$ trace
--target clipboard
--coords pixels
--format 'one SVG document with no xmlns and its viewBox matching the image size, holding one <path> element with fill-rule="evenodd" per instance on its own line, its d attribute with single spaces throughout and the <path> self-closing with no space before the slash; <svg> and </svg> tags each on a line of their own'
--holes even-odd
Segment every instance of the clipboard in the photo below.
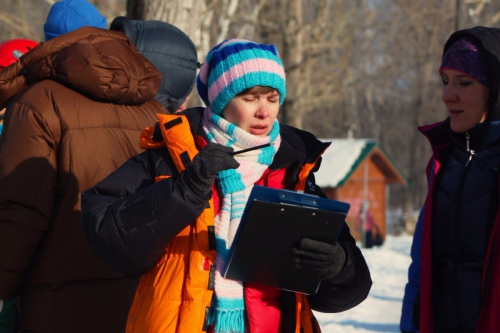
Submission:
<svg viewBox="0 0 500 333">
<path fill-rule="evenodd" d="M 252 282 L 291 291 L 307 294 L 316 294 L 320 284 L 320 278 L 310 270 L 296 268 L 291 257 L 293 248 L 302 238 L 306 237 L 328 243 L 334 244 L 344 224 L 347 213 L 350 207 L 348 203 L 328 199 L 292 191 L 275 189 L 256 185 L 251 192 L 238 229 L 228 255 L 223 273 L 224 278 L 247 282 Z"/>
</svg>

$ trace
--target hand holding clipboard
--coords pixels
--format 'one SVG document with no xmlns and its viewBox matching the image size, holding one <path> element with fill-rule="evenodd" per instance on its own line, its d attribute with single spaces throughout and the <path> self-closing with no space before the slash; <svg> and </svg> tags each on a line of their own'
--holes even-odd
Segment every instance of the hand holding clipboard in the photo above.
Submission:
<svg viewBox="0 0 500 333">
<path fill-rule="evenodd" d="M 334 244 L 344 224 L 350 204 L 286 190 L 281 190 L 258 186 L 254 186 L 250 195 L 238 230 L 229 253 L 223 274 L 225 278 L 247 282 L 253 282 L 307 294 L 313 294 L 317 292 L 321 279 L 320 274 L 311 273 L 311 269 L 303 268 L 297 268 L 292 257 L 293 248 L 305 237 L 329 244 Z"/>
</svg>

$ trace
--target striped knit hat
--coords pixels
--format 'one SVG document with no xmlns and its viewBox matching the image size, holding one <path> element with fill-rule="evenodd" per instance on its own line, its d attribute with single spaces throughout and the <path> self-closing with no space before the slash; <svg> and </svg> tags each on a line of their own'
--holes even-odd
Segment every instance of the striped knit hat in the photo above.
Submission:
<svg viewBox="0 0 500 333">
<path fill-rule="evenodd" d="M 207 106 L 211 106 L 213 113 L 220 115 L 229 101 L 244 90 L 257 86 L 271 87 L 277 90 L 280 95 L 280 106 L 286 96 L 286 85 L 284 68 L 275 45 L 259 44 L 251 41 L 238 39 L 231 39 L 223 42 L 213 48 L 208 54 L 200 70 L 197 81 L 197 87 L 198 93 Z"/>
</svg>

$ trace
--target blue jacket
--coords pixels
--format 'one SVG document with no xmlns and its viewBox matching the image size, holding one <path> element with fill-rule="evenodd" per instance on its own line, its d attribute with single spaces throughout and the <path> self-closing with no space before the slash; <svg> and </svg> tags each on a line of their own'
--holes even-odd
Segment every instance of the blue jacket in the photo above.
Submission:
<svg viewBox="0 0 500 333">
<path fill-rule="evenodd" d="M 403 298 L 402 311 L 400 322 L 400 330 L 403 332 L 418 332 L 413 323 L 412 315 L 414 302 L 419 289 L 420 281 L 421 244 L 422 231 L 424 206 L 420 212 L 418 220 L 416 225 L 411 248 L 411 257 L 412 261 L 409 267 L 408 274 L 408 282 L 405 287 L 405 293 Z"/>
<path fill-rule="evenodd" d="M 400 330 L 403 332 L 409 332 L 414 333 L 418 332 L 413 323 L 413 308 L 420 284 L 421 249 L 422 229 L 425 206 L 425 204 L 421 210 L 416 224 L 412 242 L 411 251 L 410 255 L 412 260 L 408 270 L 408 282 L 405 287 L 405 291 L 402 304 L 402 312 L 400 322 Z M 431 162 L 431 175 L 429 181 L 432 179 L 434 164 Z"/>
</svg>

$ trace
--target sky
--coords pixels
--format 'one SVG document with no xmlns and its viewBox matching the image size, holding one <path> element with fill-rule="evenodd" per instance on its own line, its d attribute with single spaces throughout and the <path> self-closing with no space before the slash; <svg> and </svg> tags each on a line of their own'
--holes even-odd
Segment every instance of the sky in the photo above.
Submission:
<svg viewBox="0 0 500 333">
<path fill-rule="evenodd" d="M 407 270 L 411 261 L 410 252 L 412 236 L 407 235 L 387 236 L 386 242 L 380 247 L 369 249 L 361 249 L 370 269 L 373 284 L 367 299 L 356 307 L 341 313 L 330 314 L 315 312 L 323 333 L 382 333 L 399 332 L 399 324 L 404 288 L 407 281 Z"/>
</svg>

